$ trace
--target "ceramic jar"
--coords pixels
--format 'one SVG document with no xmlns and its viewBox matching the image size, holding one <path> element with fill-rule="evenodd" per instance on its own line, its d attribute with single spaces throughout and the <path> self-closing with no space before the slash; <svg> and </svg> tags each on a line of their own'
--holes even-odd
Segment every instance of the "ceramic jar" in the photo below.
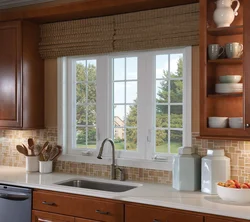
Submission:
<svg viewBox="0 0 250 222">
<path fill-rule="evenodd" d="M 203 157 L 202 160 L 202 170 L 201 183 L 202 181 L 201 187 L 201 191 L 205 193 L 212 194 L 217 194 L 217 183 L 226 181 L 231 178 L 230 177 L 230 159 L 224 155 L 224 149 L 218 149 L 214 150 L 208 149 L 207 152 L 207 156 Z"/>
<path fill-rule="evenodd" d="M 173 159 L 173 186 L 176 190 L 187 191 L 191 191 L 200 190 L 200 181 L 201 157 L 196 154 L 194 154 L 194 152 L 193 148 L 189 147 L 185 147 L 183 148 L 179 148 L 178 153 L 178 155 L 175 155 Z"/>
<path fill-rule="evenodd" d="M 240 6 L 240 2 L 237 0 L 217 0 L 216 3 L 217 7 L 213 15 L 214 22 L 215 22 L 218 28 L 223 27 L 229 27 L 234 20 L 235 16 L 239 15 L 238 14 L 238 10 Z M 232 6 L 231 8 L 233 2 L 237 2 L 237 5 L 234 11 L 232 8 Z"/>
</svg>

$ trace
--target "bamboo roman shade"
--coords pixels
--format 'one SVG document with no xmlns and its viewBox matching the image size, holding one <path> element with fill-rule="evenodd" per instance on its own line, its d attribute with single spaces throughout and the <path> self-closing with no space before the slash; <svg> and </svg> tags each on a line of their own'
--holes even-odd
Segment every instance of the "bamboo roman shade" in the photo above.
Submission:
<svg viewBox="0 0 250 222">
<path fill-rule="evenodd" d="M 131 13 L 98 18 L 94 18 L 71 21 L 54 23 L 41 25 L 41 35 L 40 52 L 43 58 L 54 58 L 64 56 L 81 55 L 100 54 L 112 52 L 139 50 L 152 49 L 191 45 L 199 45 L 199 4 L 190 4 L 181 6 Z"/>
</svg>

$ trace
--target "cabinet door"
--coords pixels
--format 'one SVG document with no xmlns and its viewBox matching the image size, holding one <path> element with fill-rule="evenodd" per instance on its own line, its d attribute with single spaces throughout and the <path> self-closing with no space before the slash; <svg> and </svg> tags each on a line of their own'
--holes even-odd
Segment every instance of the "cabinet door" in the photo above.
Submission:
<svg viewBox="0 0 250 222">
<path fill-rule="evenodd" d="M 126 205 L 125 216 L 125 222 L 167 222 L 184 222 L 182 221 L 189 222 L 203 222 L 203 216 L 189 213 L 183 213 L 183 211 L 178 212 L 180 211 L 169 209 L 167 209 L 155 207 L 148 207 L 143 205 L 139 206 L 131 205 Z"/>
<path fill-rule="evenodd" d="M 247 222 L 247 220 L 233 219 L 225 218 L 224 220 L 224 218 L 213 216 L 215 217 L 211 216 L 212 217 L 208 216 L 210 217 L 207 216 L 205 220 L 205 222 Z"/>
<path fill-rule="evenodd" d="M 0 47 L 1 51 L 0 56 L 0 126 L 7 127 L 21 127 L 22 125 L 21 110 L 22 106 L 21 101 L 21 89 L 22 83 L 21 85 L 22 77 L 21 79 L 22 55 L 22 46 L 21 23 L 19 22 L 5 22 L 0 24 Z"/>
<path fill-rule="evenodd" d="M 32 222 L 74 222 L 74 217 L 72 217 L 56 214 L 49 213 L 45 212 L 35 211 L 33 209 L 32 214 Z"/>
<path fill-rule="evenodd" d="M 243 35 L 244 41 L 244 75 L 243 73 L 245 81 L 244 79 L 245 87 L 244 85 L 245 95 L 245 126 L 247 130 L 249 133 L 250 135 L 250 65 L 248 61 L 250 61 L 250 37 L 249 39 L 250 33 L 250 28 L 248 24 L 249 20 L 250 20 L 250 13 L 246 12 L 243 16 L 244 16 L 244 22 L 246 22 L 247 24 L 244 28 L 244 37 Z M 249 9 L 250 7 L 250 1 L 246 0 L 244 0 L 244 8 Z"/>
</svg>

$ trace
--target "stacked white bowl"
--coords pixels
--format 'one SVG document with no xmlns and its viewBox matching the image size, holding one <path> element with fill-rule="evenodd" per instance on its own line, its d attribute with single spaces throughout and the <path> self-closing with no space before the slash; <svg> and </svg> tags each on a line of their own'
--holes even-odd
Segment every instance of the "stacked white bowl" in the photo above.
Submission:
<svg viewBox="0 0 250 222">
<path fill-rule="evenodd" d="M 216 84 L 215 85 L 215 92 L 218 93 L 241 93 L 243 90 L 243 84 L 238 82 L 242 81 L 241 80 L 241 75 L 226 75 L 224 76 L 220 76 L 219 79 L 220 83 Z"/>
<path fill-rule="evenodd" d="M 233 117 L 229 118 L 229 127 L 232 128 L 243 128 L 243 117 Z"/>
<path fill-rule="evenodd" d="M 210 128 L 226 128 L 228 123 L 228 117 L 208 117 L 208 124 Z"/>
<path fill-rule="evenodd" d="M 227 128 L 229 122 L 229 128 L 243 128 L 243 117 L 228 117 L 208 117 L 208 126 L 211 128 Z"/>
</svg>

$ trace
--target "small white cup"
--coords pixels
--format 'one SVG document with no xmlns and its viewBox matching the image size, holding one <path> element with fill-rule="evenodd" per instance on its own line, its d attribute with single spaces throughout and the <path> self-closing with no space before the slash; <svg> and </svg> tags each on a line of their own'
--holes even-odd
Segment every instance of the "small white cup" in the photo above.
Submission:
<svg viewBox="0 0 250 222">
<path fill-rule="evenodd" d="M 52 169 L 53 161 L 39 161 L 39 172 L 42 173 L 51 173 L 52 171 Z"/>
<path fill-rule="evenodd" d="M 26 171 L 29 172 L 37 172 L 39 169 L 39 165 L 38 156 L 26 156 Z"/>
</svg>

